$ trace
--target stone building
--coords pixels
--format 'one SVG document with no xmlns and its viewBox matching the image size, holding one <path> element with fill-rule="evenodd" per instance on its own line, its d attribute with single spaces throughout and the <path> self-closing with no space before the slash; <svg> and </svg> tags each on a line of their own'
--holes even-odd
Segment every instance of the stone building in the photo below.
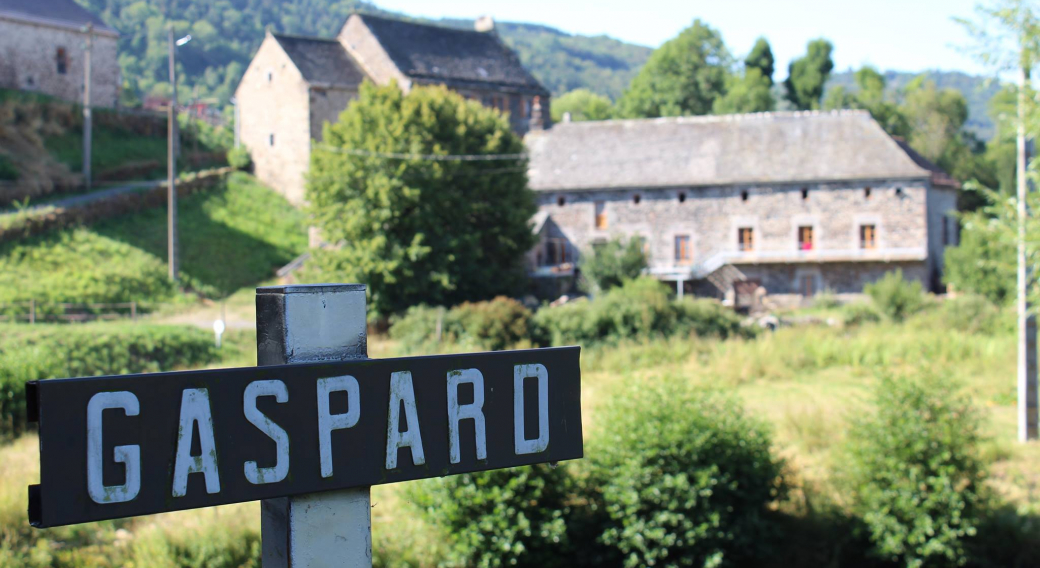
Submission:
<svg viewBox="0 0 1040 568">
<path fill-rule="evenodd" d="M 93 25 L 93 45 L 91 61 L 92 88 L 91 93 L 92 105 L 111 108 L 117 105 L 121 83 L 117 49 L 118 33 L 95 15 L 82 8 L 72 0 L 0 0 L 0 87 L 42 93 L 75 102 L 82 102 L 84 85 L 84 63 L 87 40 L 86 25 Z"/>
<path fill-rule="evenodd" d="M 650 259 L 650 273 L 686 292 L 719 295 L 752 293 L 761 286 L 771 295 L 811 296 L 825 289 L 841 293 L 859 293 L 867 283 L 896 268 L 934 290 L 941 286 L 944 247 L 956 244 L 958 230 L 954 215 L 958 183 L 899 140 L 890 136 L 865 111 L 783 112 L 738 115 L 565 123 L 527 137 L 530 183 L 538 195 L 539 211 L 534 221 L 540 244 L 527 255 L 531 275 L 560 282 L 573 275 L 580 254 L 615 236 L 640 239 Z"/>
<path fill-rule="evenodd" d="M 348 19 L 335 39 L 290 36 L 268 33 L 250 64 L 236 92 L 238 138 L 251 152 L 257 177 L 285 195 L 292 203 L 301 204 L 304 197 L 304 177 L 309 165 L 311 142 L 321 140 L 323 123 L 336 121 L 365 78 L 383 86 L 393 81 L 407 93 L 414 85 L 442 85 L 509 114 L 511 125 L 518 134 L 547 127 L 549 93 L 521 64 L 517 56 L 498 37 L 491 18 L 481 18 L 474 30 L 458 29 L 353 13 Z"/>
</svg>

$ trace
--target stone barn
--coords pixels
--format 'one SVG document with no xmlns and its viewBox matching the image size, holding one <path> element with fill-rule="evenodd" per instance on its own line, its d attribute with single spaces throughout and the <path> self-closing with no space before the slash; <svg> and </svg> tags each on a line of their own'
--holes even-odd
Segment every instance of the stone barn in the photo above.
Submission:
<svg viewBox="0 0 1040 568">
<path fill-rule="evenodd" d="M 82 8 L 72 0 L 0 0 L 0 87 L 42 93 L 73 102 L 82 102 L 85 76 L 84 65 L 87 37 L 86 26 L 93 25 L 92 73 L 92 106 L 115 107 L 118 101 L 121 84 L 117 47 L 118 33 L 95 15 Z"/>
<path fill-rule="evenodd" d="M 566 286 L 544 286 L 572 278 L 579 257 L 612 237 L 640 239 L 649 258 L 651 275 L 675 284 L 679 292 L 732 297 L 735 292 L 751 293 L 760 288 L 775 296 L 805 297 L 827 290 L 842 293 L 861 293 L 865 284 L 894 269 L 934 290 L 941 288 L 944 250 L 958 241 L 956 210 L 958 183 L 897 138 L 888 135 L 866 111 L 780 112 L 739 115 L 604 121 L 556 124 L 551 130 L 527 135 L 530 184 L 537 194 L 539 211 L 533 223 L 540 242 L 528 255 L 529 273 L 547 289 L 566 290 Z"/>
<path fill-rule="evenodd" d="M 236 92 L 239 140 L 251 151 L 257 177 L 287 197 L 295 205 L 304 201 L 304 177 L 309 165 L 311 142 L 321 140 L 323 123 L 336 121 L 366 79 L 382 86 L 394 81 L 406 92 L 416 85 L 443 85 L 485 105 L 508 112 L 513 129 L 519 134 L 549 126 L 549 92 L 522 66 L 517 55 L 500 40 L 490 18 L 481 18 L 472 30 L 424 24 L 355 13 L 348 18 L 336 38 L 301 37 L 268 33 L 255 55 Z"/>
</svg>

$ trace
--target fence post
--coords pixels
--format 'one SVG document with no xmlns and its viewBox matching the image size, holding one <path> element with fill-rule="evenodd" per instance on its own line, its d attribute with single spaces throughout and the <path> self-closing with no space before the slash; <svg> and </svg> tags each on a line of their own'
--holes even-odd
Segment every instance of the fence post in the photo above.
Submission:
<svg viewBox="0 0 1040 568">
<path fill-rule="evenodd" d="M 137 305 L 136 301 L 132 301 L 131 304 L 131 317 L 132 321 L 136 321 L 137 319 Z"/>
<path fill-rule="evenodd" d="M 36 308 L 35 299 L 30 299 L 30 307 L 29 320 L 30 324 L 35 324 L 36 316 Z"/>
<path fill-rule="evenodd" d="M 366 292 L 364 285 L 298 285 L 257 288 L 257 353 L 259 366 L 301 363 L 326 362 L 367 358 Z M 316 568 L 330 566 L 349 568 L 372 568 L 370 487 L 362 487 L 262 501 L 262 568 Z"/>
</svg>

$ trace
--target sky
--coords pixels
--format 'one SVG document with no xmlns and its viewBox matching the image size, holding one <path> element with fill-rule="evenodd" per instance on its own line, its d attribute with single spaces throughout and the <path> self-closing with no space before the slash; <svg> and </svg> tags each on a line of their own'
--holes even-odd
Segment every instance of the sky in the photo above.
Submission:
<svg viewBox="0 0 1040 568">
<path fill-rule="evenodd" d="M 977 0 L 600 0 L 374 0 L 380 8 L 433 18 L 474 18 L 487 13 L 499 21 L 539 23 L 571 33 L 586 35 L 607 35 L 627 42 L 657 47 L 700 18 L 719 31 L 731 52 L 741 57 L 749 51 L 758 36 L 766 36 L 770 42 L 777 62 L 777 78 L 786 77 L 788 62 L 804 53 L 806 44 L 811 38 L 826 37 L 836 46 L 833 55 L 836 71 L 870 64 L 882 70 L 921 71 L 929 69 L 958 70 L 973 74 L 986 74 L 986 70 L 956 47 L 968 43 L 968 37 L 953 17 L 973 18 Z"/>
</svg>

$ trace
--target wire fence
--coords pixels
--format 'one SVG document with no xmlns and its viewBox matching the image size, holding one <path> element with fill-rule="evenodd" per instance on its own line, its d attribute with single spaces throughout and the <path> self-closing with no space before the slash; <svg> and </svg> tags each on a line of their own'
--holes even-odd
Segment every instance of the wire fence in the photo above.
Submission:
<svg viewBox="0 0 1040 568">
<path fill-rule="evenodd" d="M 97 321 L 107 321 L 125 319 L 136 322 L 142 314 L 142 306 L 135 301 L 120 303 L 77 303 L 39 302 L 32 300 L 25 302 L 16 302 L 0 304 L 0 323 L 26 323 L 31 325 L 38 323 L 75 323 Z"/>
</svg>

